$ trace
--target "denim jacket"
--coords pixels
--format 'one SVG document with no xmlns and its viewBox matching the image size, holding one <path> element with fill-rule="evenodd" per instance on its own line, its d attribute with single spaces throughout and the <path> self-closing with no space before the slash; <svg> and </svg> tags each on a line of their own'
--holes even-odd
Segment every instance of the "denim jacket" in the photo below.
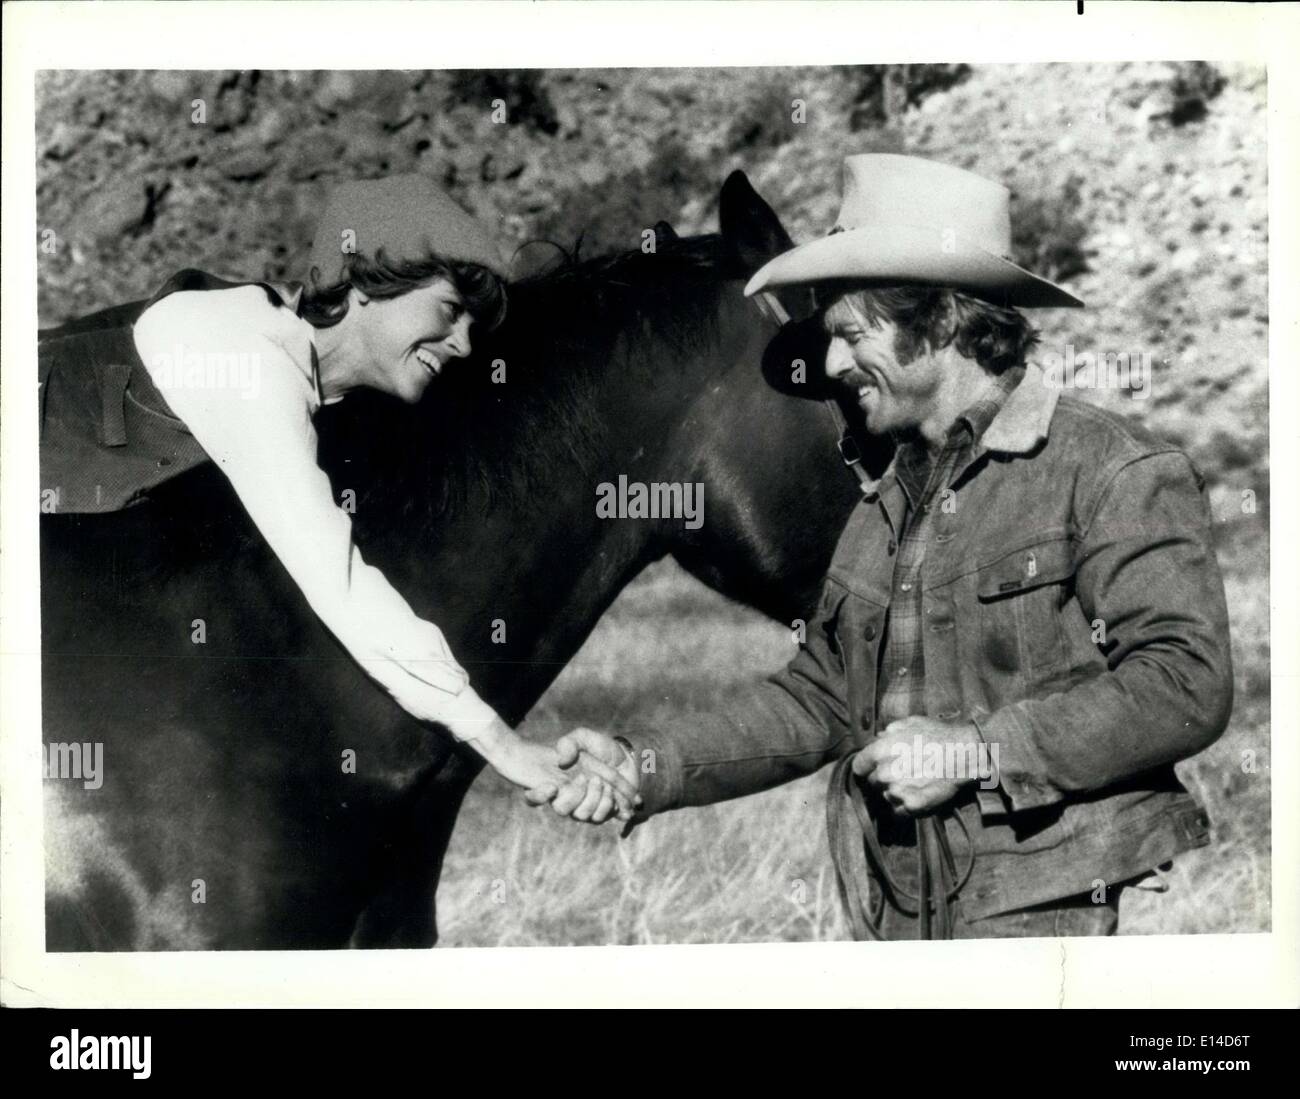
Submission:
<svg viewBox="0 0 1300 1099">
<path fill-rule="evenodd" d="M 1230 714 L 1233 688 L 1226 600 L 1213 548 L 1203 480 L 1184 453 L 1116 415 L 1058 393 L 1032 365 L 966 460 L 956 467 L 922 567 L 926 714 L 940 720 L 972 723 L 997 756 L 990 781 L 966 786 L 951 807 L 966 829 L 946 823 L 958 859 L 968 839 L 976 861 L 960 900 L 968 919 L 976 919 L 1127 881 L 1183 851 L 1209 842 L 1207 815 L 1176 778 L 1172 764 L 1207 747 L 1224 731 Z M 865 745 L 876 733 L 877 673 L 905 497 L 891 466 L 856 508 L 838 542 L 817 612 L 794 659 L 734 712 L 633 740 L 638 753 L 653 752 L 653 773 L 642 775 L 645 814 L 748 794 L 805 775 Z M 914 861 L 901 857 L 911 834 L 898 820 L 881 835 L 904 882 Z"/>
</svg>

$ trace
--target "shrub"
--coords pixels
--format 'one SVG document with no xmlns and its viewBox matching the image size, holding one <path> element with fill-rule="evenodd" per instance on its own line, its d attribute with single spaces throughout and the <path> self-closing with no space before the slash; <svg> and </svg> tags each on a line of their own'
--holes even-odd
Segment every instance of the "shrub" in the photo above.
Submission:
<svg viewBox="0 0 1300 1099">
<path fill-rule="evenodd" d="M 1066 280 L 1088 269 L 1083 243 L 1088 228 L 1077 213 L 1083 206 L 1080 190 L 1083 180 L 1072 176 L 1058 193 L 1023 198 L 1014 203 L 1012 252 L 1015 262 L 1052 281 Z"/>
<path fill-rule="evenodd" d="M 850 109 L 850 130 L 854 132 L 883 125 L 910 107 L 917 106 L 933 93 L 945 90 L 966 80 L 972 73 L 968 64 L 918 64 L 914 65 L 889 65 L 857 66 L 846 70 L 849 79 L 857 87 Z"/>
</svg>

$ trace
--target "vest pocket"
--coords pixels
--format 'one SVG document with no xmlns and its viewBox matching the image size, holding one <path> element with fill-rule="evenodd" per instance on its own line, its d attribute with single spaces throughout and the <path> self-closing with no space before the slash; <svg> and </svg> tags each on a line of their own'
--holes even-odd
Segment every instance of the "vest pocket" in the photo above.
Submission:
<svg viewBox="0 0 1300 1099">
<path fill-rule="evenodd" d="M 977 597 L 979 602 L 983 645 L 990 661 L 1005 670 L 1049 668 L 1063 661 L 1067 652 L 1060 618 L 1076 568 L 1069 538 L 1057 537 L 1028 544 L 979 564 L 977 572 Z"/>
</svg>

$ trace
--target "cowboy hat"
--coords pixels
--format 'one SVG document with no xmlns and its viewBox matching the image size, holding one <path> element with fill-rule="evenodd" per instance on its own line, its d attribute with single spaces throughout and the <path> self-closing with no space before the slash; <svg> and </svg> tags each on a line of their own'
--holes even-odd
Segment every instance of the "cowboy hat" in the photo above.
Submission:
<svg viewBox="0 0 1300 1099">
<path fill-rule="evenodd" d="M 1012 263 L 1008 189 L 1002 185 L 961 169 L 916 157 L 888 154 L 866 154 L 847 157 L 844 162 L 844 191 L 840 214 L 830 235 L 783 252 L 758 270 L 745 288 L 746 297 L 774 287 L 844 281 L 881 285 L 916 284 L 950 287 L 1001 305 L 1030 307 L 1083 306 L 1083 302 L 1055 284 Z"/>
<path fill-rule="evenodd" d="M 504 277 L 507 267 L 488 229 L 459 205 L 441 186 L 423 175 L 405 174 L 380 179 L 351 181 L 339 185 L 329 197 L 313 237 L 310 261 L 322 285 L 329 286 L 342 280 L 347 256 L 357 252 L 373 259 L 381 248 L 390 261 L 421 260 L 435 254 L 445 260 L 473 262 Z"/>
</svg>

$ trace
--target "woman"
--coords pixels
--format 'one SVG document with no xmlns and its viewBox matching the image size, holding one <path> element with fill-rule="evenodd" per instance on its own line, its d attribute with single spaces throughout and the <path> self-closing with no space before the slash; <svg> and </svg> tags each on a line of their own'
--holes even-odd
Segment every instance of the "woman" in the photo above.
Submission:
<svg viewBox="0 0 1300 1099">
<path fill-rule="evenodd" d="M 615 799 L 624 811 L 634 792 L 628 782 L 593 759 L 566 773 L 552 748 L 525 742 L 478 696 L 435 625 L 419 618 L 378 569 L 366 563 L 353 542 L 350 516 L 334 502 L 329 479 L 316 463 L 315 412 L 360 388 L 372 388 L 413 404 L 450 361 L 470 354 L 472 327 L 497 325 L 507 308 L 500 256 L 486 230 L 431 181 L 417 175 L 345 184 L 330 199 L 313 243 L 311 282 L 301 297 L 271 295 L 263 284 L 172 291 L 150 303 L 132 329 L 135 348 L 162 398 L 229 480 L 250 516 L 317 614 L 359 664 L 415 719 L 442 724 L 459 740 L 468 742 L 506 779 L 529 790 L 529 801 L 541 805 L 565 787 L 567 801 L 585 783 L 583 803 L 607 808 Z"/>
</svg>

